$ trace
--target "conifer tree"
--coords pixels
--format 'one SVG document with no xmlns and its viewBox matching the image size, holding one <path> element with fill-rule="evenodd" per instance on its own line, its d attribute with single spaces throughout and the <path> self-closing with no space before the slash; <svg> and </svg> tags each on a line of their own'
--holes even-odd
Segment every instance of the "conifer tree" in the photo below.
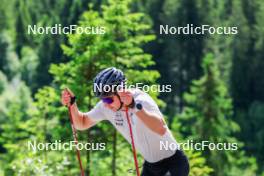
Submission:
<svg viewBox="0 0 264 176">
<path fill-rule="evenodd" d="M 253 159 L 247 159 L 243 152 L 239 152 L 239 148 L 243 146 L 234 136 L 235 132 L 239 132 L 239 127 L 232 119 L 232 101 L 225 85 L 224 81 L 221 80 L 219 76 L 219 71 L 212 54 L 208 54 L 203 61 L 202 67 L 204 71 L 204 75 L 199 79 L 193 81 L 190 89 L 190 93 L 185 93 L 184 98 L 186 102 L 186 106 L 181 116 L 181 130 L 186 137 L 195 141 L 195 142 L 208 141 L 214 143 L 236 143 L 238 149 L 233 151 L 227 150 L 210 150 L 206 148 L 203 154 L 207 159 L 208 165 L 214 169 L 214 175 L 230 175 L 237 174 L 239 168 L 244 168 L 243 172 L 254 174 L 256 169 Z M 244 158 L 239 160 L 236 158 Z"/>
</svg>

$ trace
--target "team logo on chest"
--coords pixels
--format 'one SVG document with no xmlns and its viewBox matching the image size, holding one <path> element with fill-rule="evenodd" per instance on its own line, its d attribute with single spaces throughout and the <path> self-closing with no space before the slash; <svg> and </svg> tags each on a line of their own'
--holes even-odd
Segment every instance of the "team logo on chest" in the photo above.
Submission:
<svg viewBox="0 0 264 176">
<path fill-rule="evenodd" d="M 123 126 L 124 124 L 124 120 L 122 116 L 121 112 L 116 112 L 114 117 L 114 121 L 117 126 Z"/>
</svg>

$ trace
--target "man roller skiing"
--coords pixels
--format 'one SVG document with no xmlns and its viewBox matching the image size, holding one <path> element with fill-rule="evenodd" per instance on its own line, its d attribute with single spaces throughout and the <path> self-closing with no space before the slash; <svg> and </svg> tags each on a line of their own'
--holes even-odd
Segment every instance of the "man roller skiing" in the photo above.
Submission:
<svg viewBox="0 0 264 176">
<path fill-rule="evenodd" d="M 69 89 L 65 89 L 62 93 L 62 104 L 69 106 L 72 113 L 72 116 L 74 127 L 79 130 L 86 130 L 102 120 L 109 120 L 115 128 L 120 132 L 129 143 L 133 143 L 136 150 L 142 155 L 145 160 L 141 176 L 164 176 L 167 172 L 172 176 L 187 176 L 189 172 L 189 165 L 188 160 L 184 153 L 179 149 L 168 149 L 160 148 L 160 143 L 177 146 L 177 143 L 167 126 L 157 105 L 153 99 L 146 93 L 138 89 L 117 89 L 118 86 L 123 85 L 126 81 L 125 76 L 121 70 L 112 67 L 103 70 L 94 78 L 94 86 L 97 86 L 94 91 L 96 97 L 100 98 L 100 100 L 93 109 L 85 113 L 79 111 L 76 103 L 74 94 Z M 107 91 L 98 88 L 98 86 L 110 86 L 111 89 Z M 131 132 L 133 131 L 132 135 L 133 139 L 131 139 Z M 129 119 L 127 119 L 129 113 Z"/>
</svg>

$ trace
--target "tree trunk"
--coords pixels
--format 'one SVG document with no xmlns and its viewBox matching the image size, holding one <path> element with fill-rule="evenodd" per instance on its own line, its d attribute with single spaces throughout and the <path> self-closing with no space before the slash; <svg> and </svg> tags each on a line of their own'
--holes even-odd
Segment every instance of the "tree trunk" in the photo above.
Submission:
<svg viewBox="0 0 264 176">
<path fill-rule="evenodd" d="M 92 175 L 91 174 L 91 161 L 90 163 L 91 159 L 91 150 L 86 150 L 86 157 L 87 161 L 86 172 L 88 176 Z M 90 130 L 88 130 L 87 133 L 87 143 L 88 143 L 92 142 L 90 140 Z"/>
<path fill-rule="evenodd" d="M 112 176 L 116 176 L 116 152 L 117 138 L 117 133 L 115 128 L 114 130 L 113 134 L 114 132 L 113 139 L 113 148 L 112 163 Z"/>
</svg>

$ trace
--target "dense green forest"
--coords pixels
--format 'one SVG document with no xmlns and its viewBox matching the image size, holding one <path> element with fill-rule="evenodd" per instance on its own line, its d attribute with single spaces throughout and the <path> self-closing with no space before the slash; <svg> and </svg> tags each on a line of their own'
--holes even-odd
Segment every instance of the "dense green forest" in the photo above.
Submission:
<svg viewBox="0 0 264 176">
<path fill-rule="evenodd" d="M 187 140 L 238 143 L 238 150 L 185 150 L 190 162 L 190 176 L 244 176 L 264 175 L 264 103 L 264 0 L 223 0 L 219 1 L 201 0 L 65 0 L 52 1 L 48 0 L 39 1 L 29 0 L 0 0 L 0 164 L 0 175 L 79 175 L 79 168 L 74 151 L 33 151 L 28 149 L 28 141 L 49 142 L 59 141 L 64 142 L 72 140 L 71 129 L 67 109 L 61 105 L 60 95 L 63 88 L 68 87 L 75 92 L 80 110 L 86 112 L 98 102 L 92 91 L 93 78 L 99 71 L 107 67 L 114 66 L 123 70 L 131 84 L 139 82 L 146 84 L 172 85 L 172 92 L 164 93 L 150 92 L 151 96 L 157 101 L 166 119 L 168 125 L 179 143 Z M 109 122 L 103 122 L 85 131 L 78 131 L 79 141 L 94 143 L 106 142 L 106 150 L 82 150 L 81 154 L 86 173 L 92 176 L 118 176 L 135 175 L 131 147 Z M 61 24 L 62 26 L 77 25 L 81 27 L 90 26 L 105 26 L 105 33 L 101 35 L 79 34 L 28 34 L 28 25 L 51 26 Z M 235 26 L 238 30 L 237 34 L 160 34 L 160 26 L 184 26 L 188 24 L 218 26 Z M 140 167 L 144 160 L 138 155 Z"/>
</svg>

